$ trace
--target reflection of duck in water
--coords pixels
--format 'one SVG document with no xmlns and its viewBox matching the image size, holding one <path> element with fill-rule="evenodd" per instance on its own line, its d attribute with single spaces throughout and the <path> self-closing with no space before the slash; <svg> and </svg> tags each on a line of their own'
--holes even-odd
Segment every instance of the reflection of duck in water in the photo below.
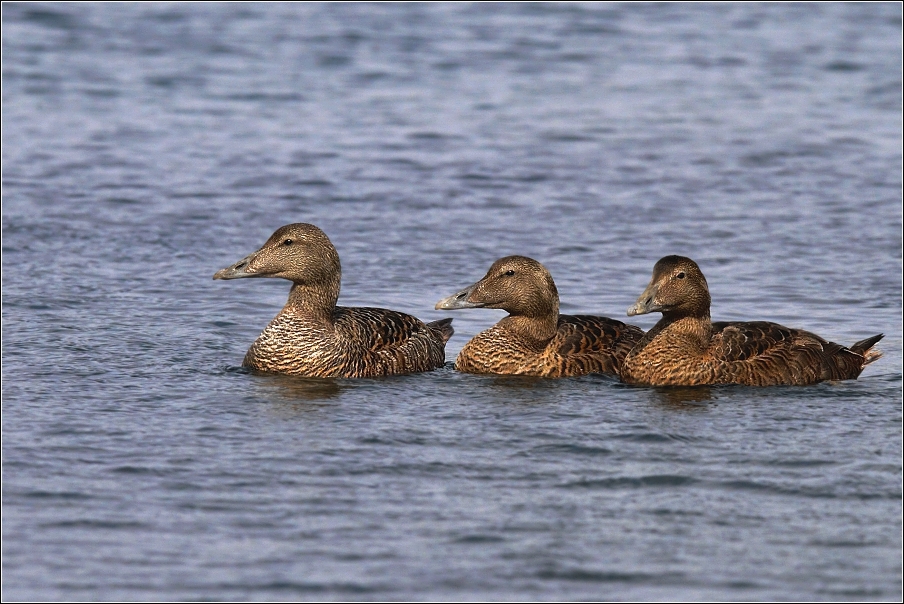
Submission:
<svg viewBox="0 0 904 604">
<path fill-rule="evenodd" d="M 699 409 L 703 407 L 702 403 L 706 403 L 715 399 L 710 388 L 705 386 L 698 386 L 696 387 L 662 387 L 650 389 L 656 399 L 661 403 L 676 408 Z"/>
<path fill-rule="evenodd" d="M 317 226 L 299 223 L 284 226 L 277 230 L 260 249 L 235 264 L 216 273 L 213 279 L 231 279 L 257 277 L 280 277 L 294 282 L 287 303 L 248 350 L 242 365 L 256 370 L 314 377 L 374 377 L 428 371 L 442 366 L 444 362 L 444 345 L 452 335 L 451 318 L 426 324 L 412 316 L 392 310 L 360 307 L 352 308 L 336 306 L 340 288 L 341 271 L 338 254 L 327 236 Z"/>
<path fill-rule="evenodd" d="M 509 256 L 496 261 L 483 279 L 469 287 L 437 303 L 436 309 L 490 308 L 507 310 L 509 314 L 490 329 L 478 334 L 464 346 L 455 363 L 455 368 L 463 372 L 476 373 L 529 375 L 547 377 L 577 376 L 592 373 L 617 374 L 620 362 L 632 347 L 644 334 L 639 328 L 609 318 L 586 315 L 560 315 L 558 293 L 550 273 L 539 262 L 523 256 Z"/>
<path fill-rule="evenodd" d="M 309 378 L 284 375 L 273 375 L 271 379 L 257 381 L 254 386 L 261 394 L 265 400 L 272 401 L 277 400 L 294 405 L 301 405 L 301 407 L 292 407 L 297 410 L 314 410 L 319 408 L 340 396 L 349 386 L 340 380 L 334 379 Z"/>
<path fill-rule="evenodd" d="M 827 341 L 812 333 L 767 322 L 710 322 L 710 298 L 707 283 L 697 264 L 688 258 L 667 255 L 656 263 L 651 282 L 635 304 L 628 311 L 629 316 L 660 311 L 664 316 L 643 338 L 624 360 L 621 376 L 628 383 L 658 385 L 740 384 L 759 386 L 774 385 L 805 385 L 827 380 L 856 379 L 866 365 L 880 358 L 881 353 L 871 347 L 884 336 L 877 335 L 856 343 L 849 348 Z"/>
</svg>

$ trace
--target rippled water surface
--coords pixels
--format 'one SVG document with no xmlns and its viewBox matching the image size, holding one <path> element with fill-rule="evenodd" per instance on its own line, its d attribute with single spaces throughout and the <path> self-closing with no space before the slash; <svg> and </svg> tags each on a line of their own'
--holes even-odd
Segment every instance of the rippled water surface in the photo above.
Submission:
<svg viewBox="0 0 904 604">
<path fill-rule="evenodd" d="M 4 4 L 2 140 L 3 599 L 715 599 L 898 600 L 902 597 L 901 14 L 900 4 L 590 5 Z M 802 388 L 647 389 L 626 387 L 602 375 L 551 381 L 456 374 L 450 362 L 468 339 L 503 316 L 501 311 L 434 312 L 433 303 L 480 278 L 495 258 L 515 253 L 536 257 L 552 271 L 566 312 L 624 317 L 660 256 L 677 252 L 697 259 L 710 282 L 715 320 L 760 319 L 806 328 L 845 345 L 882 331 L 884 357 L 853 381 Z M 279 225 L 301 221 L 316 223 L 333 239 L 343 262 L 342 304 L 391 307 L 430 320 L 455 316 L 447 366 L 437 372 L 379 380 L 314 381 L 253 375 L 239 368 L 245 350 L 286 299 L 288 284 L 278 280 L 214 282 L 211 274 L 257 248 Z"/>
</svg>

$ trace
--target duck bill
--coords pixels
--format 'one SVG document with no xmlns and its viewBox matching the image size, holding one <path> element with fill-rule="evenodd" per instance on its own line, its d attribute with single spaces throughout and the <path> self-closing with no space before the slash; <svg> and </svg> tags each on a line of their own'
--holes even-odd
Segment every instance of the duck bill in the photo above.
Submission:
<svg viewBox="0 0 904 604">
<path fill-rule="evenodd" d="M 226 280 L 243 278 L 262 277 L 272 276 L 269 274 L 257 272 L 250 269 L 251 262 L 257 254 L 257 251 L 232 265 L 217 272 L 213 277 L 214 280 Z"/>
<path fill-rule="evenodd" d="M 658 293 L 658 284 L 651 283 L 644 291 L 635 303 L 627 311 L 627 316 L 632 316 L 645 314 L 662 311 L 664 307 L 654 302 Z"/>
<path fill-rule="evenodd" d="M 480 308 L 486 304 L 469 301 L 469 297 L 477 286 L 476 283 L 461 291 L 441 300 L 435 306 L 435 310 L 452 310 L 470 308 Z"/>
</svg>

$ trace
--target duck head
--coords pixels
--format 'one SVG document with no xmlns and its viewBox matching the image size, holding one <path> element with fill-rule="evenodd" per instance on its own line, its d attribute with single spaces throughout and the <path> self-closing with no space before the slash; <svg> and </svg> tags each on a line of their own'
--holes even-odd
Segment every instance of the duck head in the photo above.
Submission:
<svg viewBox="0 0 904 604">
<path fill-rule="evenodd" d="M 468 308 L 489 308 L 506 310 L 510 315 L 536 317 L 552 315 L 558 317 L 559 301 L 557 289 L 549 271 L 541 264 L 533 259 L 522 256 L 509 256 L 497 260 L 481 280 L 466 288 L 438 302 L 435 307 L 438 310 L 450 310 Z"/>
<path fill-rule="evenodd" d="M 666 317 L 693 316 L 708 317 L 710 309 L 710 296 L 706 280 L 696 263 L 688 258 L 674 255 L 662 258 L 655 264 L 651 281 L 634 305 L 628 309 L 627 314 L 631 316 L 660 311 Z"/>
<path fill-rule="evenodd" d="M 279 228 L 260 249 L 230 266 L 219 271 L 212 278 L 216 280 L 222 280 L 258 277 L 271 277 L 287 279 L 298 285 L 335 285 L 338 292 L 338 283 L 341 276 L 341 269 L 337 251 L 324 232 L 314 225 L 303 223 L 294 223 Z"/>
</svg>

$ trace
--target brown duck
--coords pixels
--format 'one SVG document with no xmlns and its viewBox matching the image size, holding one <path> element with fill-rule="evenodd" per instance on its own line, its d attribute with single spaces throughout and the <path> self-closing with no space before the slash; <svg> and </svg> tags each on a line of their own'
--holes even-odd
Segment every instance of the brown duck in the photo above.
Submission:
<svg viewBox="0 0 904 604">
<path fill-rule="evenodd" d="M 592 373 L 618 374 L 620 362 L 643 335 L 642 329 L 609 318 L 586 315 L 560 315 L 558 291 L 548 270 L 537 261 L 523 256 L 509 256 L 496 261 L 483 279 L 463 290 L 437 303 L 435 309 L 490 308 L 506 310 L 509 314 L 490 329 L 479 333 L 464 346 L 455 363 L 456 370 L 472 373 L 526 375 L 548 377 L 576 376 Z"/>
<path fill-rule="evenodd" d="M 878 359 L 882 353 L 871 348 L 884 336 L 880 334 L 856 343 L 849 348 L 826 340 L 812 333 L 768 322 L 711 322 L 708 285 L 697 264 L 689 258 L 669 255 L 656 262 L 650 284 L 628 312 L 629 316 L 661 311 L 663 317 L 643 338 L 624 360 L 621 377 L 627 383 L 655 385 L 741 384 L 758 386 L 777 385 L 805 385 L 827 380 L 856 379 L 866 365 Z"/>
<path fill-rule="evenodd" d="M 243 365 L 256 370 L 312 377 L 375 377 L 429 371 L 442 366 L 445 360 L 444 346 L 453 333 L 450 318 L 426 324 L 414 317 L 400 312 L 378 308 L 352 308 L 336 306 L 340 289 L 341 271 L 338 254 L 327 236 L 317 226 L 298 223 L 284 226 L 277 230 L 259 250 L 213 276 L 214 280 L 259 277 L 277 277 L 293 281 L 287 304 L 263 331 L 245 355 Z"/>
</svg>

